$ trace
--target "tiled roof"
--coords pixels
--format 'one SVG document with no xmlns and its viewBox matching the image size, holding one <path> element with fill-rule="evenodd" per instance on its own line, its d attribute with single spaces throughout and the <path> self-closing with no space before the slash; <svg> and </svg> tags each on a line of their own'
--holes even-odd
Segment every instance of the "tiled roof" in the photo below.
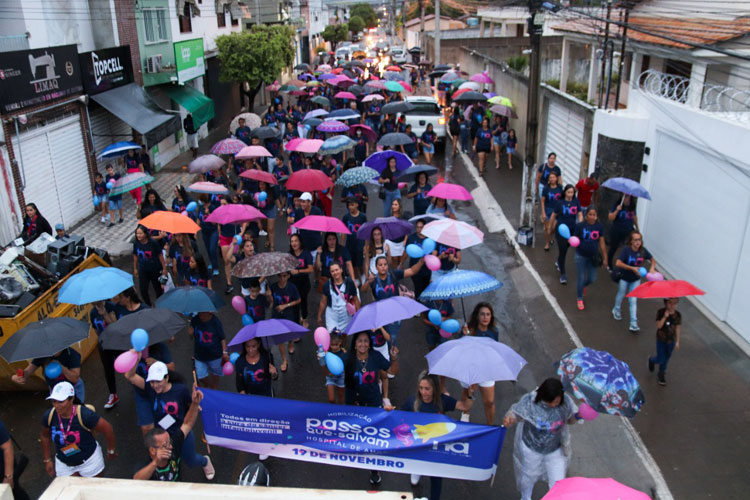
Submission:
<svg viewBox="0 0 750 500">
<path fill-rule="evenodd" d="M 655 34 L 651 35 L 628 29 L 627 38 L 639 42 L 685 49 L 692 49 L 691 45 L 668 40 L 655 35 L 662 35 L 694 44 L 712 45 L 746 35 L 750 33 L 750 18 L 744 18 L 728 21 L 724 20 L 696 18 L 690 19 L 679 19 L 663 17 L 630 17 L 629 26 L 636 27 Z M 593 36 L 604 33 L 604 21 L 582 18 L 551 26 L 553 30 Z M 618 38 L 622 31 L 622 27 L 610 23 L 610 34 Z M 619 20 L 619 17 L 612 16 L 612 20 Z"/>
</svg>

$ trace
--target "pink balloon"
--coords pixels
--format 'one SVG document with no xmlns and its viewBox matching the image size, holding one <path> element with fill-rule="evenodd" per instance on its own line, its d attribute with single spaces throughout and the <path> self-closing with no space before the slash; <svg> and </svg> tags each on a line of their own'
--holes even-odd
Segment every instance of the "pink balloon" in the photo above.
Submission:
<svg viewBox="0 0 750 500">
<path fill-rule="evenodd" d="M 188 212 L 185 210 L 184 209 L 181 213 L 181 215 L 186 216 L 188 216 Z"/>
<path fill-rule="evenodd" d="M 314 332 L 314 339 L 316 344 L 322 347 L 324 351 L 328 351 L 330 344 L 330 336 L 328 330 L 323 326 L 317 328 Z"/>
<path fill-rule="evenodd" d="M 223 364 L 222 369 L 224 375 L 227 376 L 231 375 L 234 371 L 234 367 L 230 361 L 227 361 L 227 362 Z"/>
<path fill-rule="evenodd" d="M 452 335 L 451 333 L 444 330 L 445 329 L 440 328 L 439 331 L 439 335 L 440 333 L 441 337 L 446 338 L 446 339 L 451 337 Z"/>
<path fill-rule="evenodd" d="M 598 412 L 586 403 L 582 403 L 579 407 L 579 411 L 578 412 L 581 417 L 585 420 L 590 421 L 595 420 L 598 416 Z"/>
<path fill-rule="evenodd" d="M 401 189 L 403 189 L 407 187 L 407 183 L 405 182 L 399 182 L 398 184 L 398 188 Z"/>
<path fill-rule="evenodd" d="M 649 273 L 646 275 L 647 281 L 663 281 L 664 279 L 663 275 L 661 273 L 657 272 L 652 272 L 654 273 Z"/>
<path fill-rule="evenodd" d="M 578 247 L 580 244 L 580 240 L 579 238 L 575 236 L 571 236 L 568 240 L 569 245 L 573 247 Z"/>
<path fill-rule="evenodd" d="M 233 297 L 231 302 L 234 309 L 241 315 L 246 313 L 246 305 L 244 299 L 240 296 L 236 296 L 234 297 Z"/>
<path fill-rule="evenodd" d="M 436 256 L 429 254 L 424 257 L 425 264 L 431 271 L 435 271 L 441 268 L 441 264 L 440 259 Z"/>
<path fill-rule="evenodd" d="M 130 350 L 122 353 L 115 359 L 114 366 L 115 370 L 119 373 L 126 373 L 134 367 L 138 361 L 138 353 Z"/>
</svg>

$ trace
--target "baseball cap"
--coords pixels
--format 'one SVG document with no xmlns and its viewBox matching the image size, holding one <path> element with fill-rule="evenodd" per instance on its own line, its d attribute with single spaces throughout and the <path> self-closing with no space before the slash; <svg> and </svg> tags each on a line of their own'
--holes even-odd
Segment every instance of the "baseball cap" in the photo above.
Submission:
<svg viewBox="0 0 750 500">
<path fill-rule="evenodd" d="M 312 197 L 311 193 L 307 192 L 305 192 L 299 197 L 300 201 L 312 201 Z"/>
<path fill-rule="evenodd" d="M 49 400 L 54 400 L 60 402 L 64 401 L 74 396 L 75 394 L 74 388 L 72 384 L 66 381 L 62 381 L 55 385 L 50 394 L 46 399 Z"/>
<path fill-rule="evenodd" d="M 64 225 L 61 223 L 57 223 L 55 226 L 55 230 L 64 230 Z"/>
<path fill-rule="evenodd" d="M 148 382 L 155 381 L 159 381 L 163 380 L 168 373 L 168 369 L 165 363 L 158 361 L 149 366 L 148 373 L 146 380 Z"/>
</svg>

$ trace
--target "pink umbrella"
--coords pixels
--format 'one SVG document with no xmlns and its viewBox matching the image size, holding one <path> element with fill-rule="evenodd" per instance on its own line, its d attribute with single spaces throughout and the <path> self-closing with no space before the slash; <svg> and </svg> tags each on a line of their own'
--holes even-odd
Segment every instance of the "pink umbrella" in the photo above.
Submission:
<svg viewBox="0 0 750 500">
<path fill-rule="evenodd" d="M 447 199 L 467 201 L 468 200 L 473 200 L 473 198 L 466 188 L 460 185 L 442 182 L 438 184 L 426 194 L 429 197 L 435 197 Z"/>
<path fill-rule="evenodd" d="M 469 80 L 479 83 L 484 84 L 494 84 L 495 82 L 488 76 L 487 72 L 482 72 L 472 75 Z"/>
<path fill-rule="evenodd" d="M 333 186 L 333 182 L 331 180 L 326 174 L 319 170 L 313 169 L 302 169 L 290 175 L 286 183 L 287 190 L 306 191 L 321 191 L 329 188 Z"/>
<path fill-rule="evenodd" d="M 343 222 L 337 218 L 318 215 L 309 215 L 296 222 L 292 226 L 298 229 L 326 232 L 330 232 L 347 234 L 351 234 L 351 232 Z"/>
<path fill-rule="evenodd" d="M 369 102 L 375 100 L 384 100 L 384 97 L 378 94 L 372 94 L 365 96 L 362 100 L 362 102 Z"/>
<path fill-rule="evenodd" d="M 262 181 L 268 184 L 279 184 L 274 175 L 268 172 L 256 169 L 248 169 L 240 174 L 240 178 L 241 177 L 257 181 Z"/>
<path fill-rule="evenodd" d="M 554 485 L 541 500 L 651 500 L 650 496 L 642 492 L 624 485 L 611 478 L 597 478 L 571 477 L 557 481 Z"/>
<path fill-rule="evenodd" d="M 326 64 L 320 64 L 317 68 L 318 71 L 324 72 L 331 71 L 332 67 L 330 65 Z"/>
<path fill-rule="evenodd" d="M 407 82 L 403 81 L 398 81 L 399 85 L 400 83 L 402 87 L 409 92 L 413 92 L 412 88 Z"/>
<path fill-rule="evenodd" d="M 445 245 L 462 250 L 483 242 L 484 234 L 481 230 L 464 222 L 446 218 L 433 221 L 425 225 L 422 231 L 423 235 Z"/>
<path fill-rule="evenodd" d="M 301 153 L 317 153 L 322 145 L 324 141 L 317 139 L 302 139 L 295 147 L 295 149 L 287 149 L 290 151 L 295 151 Z"/>
<path fill-rule="evenodd" d="M 266 86 L 267 90 L 272 91 L 278 91 L 280 88 L 280 84 L 277 79 L 273 84 Z"/>
<path fill-rule="evenodd" d="M 381 89 L 381 90 L 386 88 L 384 82 L 377 80 L 371 80 L 367 82 L 366 81 L 365 86 L 368 86 L 372 88 Z"/>
<path fill-rule="evenodd" d="M 298 96 L 307 95 L 308 93 L 307 91 L 303 90 L 295 90 L 289 93 L 292 96 Z"/>
<path fill-rule="evenodd" d="M 334 98 L 345 99 L 350 99 L 355 100 L 356 96 L 353 94 L 349 92 L 345 91 L 340 91 L 334 95 Z"/>
<path fill-rule="evenodd" d="M 243 141 L 233 138 L 227 138 L 219 141 L 211 147 L 210 152 L 217 155 L 231 154 L 235 154 L 242 150 L 246 145 Z"/>
<path fill-rule="evenodd" d="M 347 79 L 341 79 L 336 82 L 335 85 L 342 88 L 347 88 L 352 86 L 356 83 L 355 82 L 354 80 L 348 79 L 348 77 L 343 77 Z M 330 80 L 329 83 L 331 82 Z"/>
<path fill-rule="evenodd" d="M 366 139 L 370 142 L 375 142 L 378 140 L 378 136 L 376 132 L 370 127 L 365 125 L 360 124 L 356 124 L 349 127 L 349 134 L 353 137 L 356 133 L 356 129 L 361 129 Z"/>
<path fill-rule="evenodd" d="M 187 191 L 192 192 L 206 194 L 228 194 L 228 188 L 225 186 L 220 184 L 204 181 L 200 182 L 197 182 L 190 185 L 186 188 Z"/>
<path fill-rule="evenodd" d="M 284 147 L 287 151 L 296 151 L 296 147 L 297 147 L 299 143 L 306 139 L 302 138 L 293 138 L 286 143 Z"/>
<path fill-rule="evenodd" d="M 211 222 L 221 224 L 231 224 L 242 223 L 266 218 L 266 216 L 257 209 L 249 205 L 239 204 L 228 204 L 217 207 L 209 216 L 205 218 L 205 222 Z"/>
<path fill-rule="evenodd" d="M 271 153 L 263 146 L 246 146 L 236 155 L 236 159 L 248 159 L 260 157 L 272 157 Z"/>
</svg>

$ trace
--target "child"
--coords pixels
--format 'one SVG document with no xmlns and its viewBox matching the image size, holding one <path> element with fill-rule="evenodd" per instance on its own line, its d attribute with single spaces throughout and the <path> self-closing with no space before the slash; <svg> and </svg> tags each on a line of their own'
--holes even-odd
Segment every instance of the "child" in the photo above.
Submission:
<svg viewBox="0 0 750 500">
<path fill-rule="evenodd" d="M 95 194 L 99 200 L 99 208 L 102 214 L 100 223 L 106 223 L 109 218 L 109 214 L 107 208 L 107 195 L 108 191 L 106 185 L 106 183 L 102 174 L 97 172 L 95 175 L 95 182 L 93 188 Z"/>
<path fill-rule="evenodd" d="M 680 345 L 681 321 L 681 313 L 675 309 L 680 299 L 676 298 L 664 299 L 665 307 L 658 310 L 656 317 L 657 331 L 657 341 L 656 339 L 657 352 L 656 356 L 648 358 L 648 367 L 650 372 L 653 372 L 656 364 L 660 365 L 657 376 L 658 384 L 666 387 L 666 381 L 665 374 L 668 363 L 674 349 L 679 349 Z"/>
<path fill-rule="evenodd" d="M 326 383 L 328 402 L 332 404 L 344 404 L 345 400 L 345 384 L 344 375 L 343 371 L 340 375 L 336 376 L 330 374 L 326 375 Z M 329 352 L 339 357 L 344 363 L 346 358 L 346 352 L 343 348 L 343 339 L 338 330 L 335 329 L 330 332 L 330 341 Z"/>
<path fill-rule="evenodd" d="M 122 199 L 122 195 L 108 196 L 109 208 L 111 219 L 108 227 L 114 226 L 114 211 L 119 209 L 119 218 L 118 223 L 122 223 L 124 221 L 123 216 Z M 105 178 L 105 185 L 110 182 L 115 183 L 120 178 L 120 174 L 115 172 L 114 166 L 109 163 L 106 167 L 107 174 Z"/>
<path fill-rule="evenodd" d="M 265 319 L 265 309 L 269 306 L 269 302 L 266 296 L 261 294 L 261 288 L 259 280 L 253 279 L 249 285 L 249 294 L 244 297 L 246 308 L 246 312 L 253 320 L 254 323 Z"/>
<path fill-rule="evenodd" d="M 68 236 L 62 223 L 57 223 L 55 226 L 55 233 L 56 231 L 55 239 L 58 240 L 62 239 Z"/>
<path fill-rule="evenodd" d="M 213 389 L 218 389 L 219 376 L 223 375 L 222 365 L 229 360 L 223 327 L 218 317 L 211 312 L 201 312 L 192 318 L 190 332 L 194 339 L 194 358 L 196 375 L 201 385 Z"/>
</svg>

